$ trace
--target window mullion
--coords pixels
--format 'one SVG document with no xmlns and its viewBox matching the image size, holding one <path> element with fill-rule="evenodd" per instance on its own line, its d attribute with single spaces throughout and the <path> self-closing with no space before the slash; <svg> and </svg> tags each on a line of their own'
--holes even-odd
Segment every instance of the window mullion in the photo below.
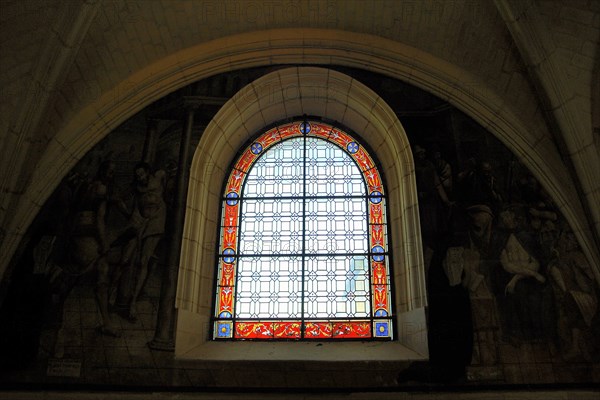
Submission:
<svg viewBox="0 0 600 400">
<path fill-rule="evenodd" d="M 365 198 L 366 218 L 367 242 L 367 248 L 368 252 L 367 261 L 368 281 L 369 291 L 369 305 L 370 309 L 369 316 L 371 324 L 371 329 L 373 329 L 374 319 L 375 299 L 374 294 L 375 288 L 373 284 L 372 277 L 372 260 L 371 237 L 370 209 L 369 194 L 367 185 L 365 180 L 365 192 L 368 194 Z"/>
<path fill-rule="evenodd" d="M 307 148 L 306 143 L 306 133 L 303 136 L 303 151 L 302 156 L 303 170 L 302 201 L 302 245 L 301 266 L 302 270 L 301 279 L 301 319 L 300 325 L 301 327 L 301 338 L 304 339 L 305 325 L 305 276 L 306 254 L 306 172 L 307 174 L 306 152 Z"/>
</svg>

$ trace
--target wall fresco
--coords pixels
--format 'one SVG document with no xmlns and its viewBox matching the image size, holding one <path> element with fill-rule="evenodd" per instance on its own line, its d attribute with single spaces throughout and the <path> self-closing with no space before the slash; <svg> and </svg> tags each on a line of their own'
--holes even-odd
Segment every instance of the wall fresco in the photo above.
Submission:
<svg viewBox="0 0 600 400">
<path fill-rule="evenodd" d="M 519 383 L 591 381 L 596 378 L 600 349 L 595 338 L 599 331 L 598 288 L 591 268 L 578 245 L 573 232 L 552 200 L 537 181 L 504 146 L 462 114 L 453 111 L 449 117 L 450 132 L 440 131 L 415 139 L 414 152 L 422 231 L 428 279 L 430 347 L 434 373 L 450 379 L 457 374 L 474 381 Z M 454 140 L 444 147 L 448 132 Z"/>
<path fill-rule="evenodd" d="M 297 379 L 312 387 L 348 385 L 355 387 L 413 385 L 417 381 L 430 381 L 516 384 L 590 383 L 600 380 L 600 349 L 595 339 L 600 333 L 597 282 L 570 228 L 552 200 L 513 154 L 471 119 L 449 106 L 440 108 L 441 101 L 400 82 L 358 71 L 344 70 L 371 87 L 395 108 L 413 145 L 429 299 L 428 322 L 431 359 L 425 375 L 398 376 L 402 365 L 357 366 L 355 379 L 344 379 L 345 372 L 326 366 L 314 380 L 299 371 L 303 365 L 249 362 L 230 375 L 226 363 L 196 364 L 175 360 L 172 353 L 154 350 L 146 345 L 154 338 L 161 283 L 168 247 L 181 122 L 165 119 L 150 129 L 151 123 L 142 114 L 133 117 L 92 149 L 66 177 L 40 212 L 21 245 L 2 287 L 0 309 L 0 384 L 66 384 L 203 387 L 261 386 L 260 374 L 270 375 L 262 381 L 276 387 Z M 215 109 L 202 114 L 193 135 L 195 144 Z M 206 82 L 197 94 L 229 98 L 237 88 L 225 93 L 208 93 L 215 85 Z M 258 70 L 236 76 L 238 84 L 261 74 Z M 232 76 L 210 78 L 227 81 Z"/>
</svg>

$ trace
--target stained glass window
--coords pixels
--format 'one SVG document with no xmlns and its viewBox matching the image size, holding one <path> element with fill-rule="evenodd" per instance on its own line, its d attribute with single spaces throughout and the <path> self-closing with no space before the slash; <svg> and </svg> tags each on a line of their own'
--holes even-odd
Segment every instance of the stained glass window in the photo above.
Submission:
<svg viewBox="0 0 600 400">
<path fill-rule="evenodd" d="M 214 340 L 252 339 L 257 340 L 372 339 L 391 340 L 393 336 L 389 258 L 385 204 L 386 198 L 380 175 L 372 158 L 361 144 L 344 131 L 325 123 L 305 120 L 277 126 L 262 134 L 245 149 L 235 163 L 228 178 L 222 200 L 213 335 Z"/>
</svg>

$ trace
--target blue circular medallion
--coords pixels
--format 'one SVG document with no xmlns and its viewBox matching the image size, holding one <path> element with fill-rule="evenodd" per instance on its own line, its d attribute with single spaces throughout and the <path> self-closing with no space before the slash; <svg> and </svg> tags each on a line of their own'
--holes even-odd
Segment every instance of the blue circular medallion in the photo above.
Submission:
<svg viewBox="0 0 600 400">
<path fill-rule="evenodd" d="M 383 200 L 382 193 L 378 191 L 372 191 L 369 196 L 369 200 L 374 204 L 379 204 Z"/>
<path fill-rule="evenodd" d="M 224 262 L 229 264 L 233 263 L 235 259 L 234 254 L 235 256 L 235 252 L 234 250 L 230 248 L 226 248 L 223 252 L 223 260 Z"/>
<path fill-rule="evenodd" d="M 227 199 L 226 202 L 229 206 L 235 206 L 238 202 L 238 194 L 234 192 L 229 192 L 226 196 Z"/>
<path fill-rule="evenodd" d="M 232 314 L 230 312 L 224 311 L 219 314 L 219 318 L 231 318 L 232 316 Z"/>
<path fill-rule="evenodd" d="M 347 151 L 351 154 L 355 154 L 359 149 L 359 145 L 355 142 L 354 141 L 347 144 Z"/>
<path fill-rule="evenodd" d="M 374 253 L 372 257 L 373 257 L 373 260 L 377 262 L 381 262 L 384 260 L 384 256 L 383 254 L 385 250 L 384 249 L 382 246 L 377 245 L 372 248 L 372 253 Z"/>
<path fill-rule="evenodd" d="M 301 133 L 306 134 L 307 134 L 311 131 L 311 127 L 309 123 L 305 121 L 300 124 L 300 128 Z"/>
<path fill-rule="evenodd" d="M 388 315 L 386 311 L 382 309 L 378 309 L 375 313 L 375 317 L 384 317 Z"/>
<path fill-rule="evenodd" d="M 258 154 L 262 152 L 263 148 L 261 144 L 257 142 L 256 142 L 251 145 L 251 150 L 253 154 Z"/>
</svg>

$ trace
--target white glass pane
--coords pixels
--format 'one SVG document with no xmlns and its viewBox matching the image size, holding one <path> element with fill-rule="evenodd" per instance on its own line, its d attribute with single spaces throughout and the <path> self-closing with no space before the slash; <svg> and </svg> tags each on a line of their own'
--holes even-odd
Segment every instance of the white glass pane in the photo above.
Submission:
<svg viewBox="0 0 600 400">
<path fill-rule="evenodd" d="M 241 257 L 238 262 L 238 283 L 236 295 L 236 301 L 240 304 L 236 309 L 236 318 L 300 318 L 301 307 L 301 279 L 302 275 L 299 258 L 281 257 Z"/>
<path fill-rule="evenodd" d="M 303 138 L 294 138 L 275 145 L 266 151 L 255 163 L 252 167 L 247 176 L 242 195 L 244 197 L 266 197 L 275 196 L 279 197 L 290 196 L 301 196 L 303 193 Z"/>
<path fill-rule="evenodd" d="M 316 195 L 323 196 L 350 196 L 354 195 L 359 196 L 365 194 L 365 188 L 362 173 L 350 156 L 344 151 L 335 145 L 326 141 L 315 138 L 307 138 L 306 194 L 310 196 Z"/>
<path fill-rule="evenodd" d="M 305 298 L 304 303 L 307 318 L 343 318 L 366 317 L 370 316 L 370 301 L 368 269 L 366 267 L 367 259 L 363 256 L 339 256 L 335 257 L 308 257 L 305 266 L 305 281 L 303 286 L 305 291 Z"/>
<path fill-rule="evenodd" d="M 242 212 L 239 250 L 240 254 L 291 254 L 302 252 L 302 209 L 303 205 L 301 199 L 245 199 L 241 201 L 242 207 Z"/>
<path fill-rule="evenodd" d="M 363 253 L 368 251 L 366 204 L 365 198 L 334 198 L 322 199 L 318 198 L 306 203 L 306 218 L 305 222 L 306 248 L 307 253 Z"/>
</svg>

